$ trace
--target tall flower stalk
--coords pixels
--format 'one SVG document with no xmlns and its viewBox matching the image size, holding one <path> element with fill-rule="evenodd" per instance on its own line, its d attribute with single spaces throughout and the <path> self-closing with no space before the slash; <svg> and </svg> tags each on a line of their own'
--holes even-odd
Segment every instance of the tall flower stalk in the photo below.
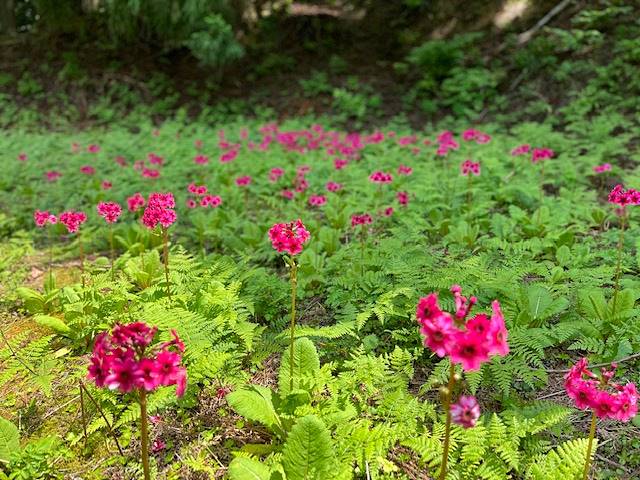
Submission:
<svg viewBox="0 0 640 480">
<path fill-rule="evenodd" d="M 461 165 L 461 174 L 467 177 L 467 213 L 470 214 L 472 206 L 472 181 L 473 176 L 480 176 L 480 162 L 474 162 L 470 160 L 465 160 Z"/>
<path fill-rule="evenodd" d="M 122 209 L 120 205 L 114 202 L 100 202 L 97 207 L 98 214 L 104 218 L 107 223 L 109 228 L 108 232 L 109 250 L 112 281 L 114 278 L 114 262 L 115 258 L 113 236 L 113 225 L 122 213 Z"/>
<path fill-rule="evenodd" d="M 150 480 L 148 411 L 147 413 L 147 393 L 155 390 L 161 386 L 176 385 L 176 394 L 179 398 L 185 393 L 187 379 L 186 370 L 181 364 L 184 345 L 175 331 L 172 331 L 172 340 L 153 343 L 158 329 L 141 322 L 115 326 L 111 332 L 103 332 L 96 339 L 88 372 L 88 377 L 95 382 L 96 386 L 118 391 L 124 394 L 131 394 L 140 406 L 141 461 L 145 480 Z"/>
<path fill-rule="evenodd" d="M 169 237 L 168 228 L 162 227 L 161 230 L 162 234 L 163 246 L 163 262 L 165 277 L 167 293 L 168 298 L 171 300 L 171 293 L 169 277 L 169 251 L 168 247 L 169 241 Z"/>
<path fill-rule="evenodd" d="M 48 225 L 52 225 L 56 224 L 58 220 L 55 215 L 51 214 L 47 211 L 42 211 L 36 210 L 34 213 L 34 222 L 38 228 L 43 228 Z M 50 228 L 48 232 L 49 254 L 48 271 L 49 284 L 52 285 L 53 275 L 52 271 L 53 257 L 53 249 L 52 232 Z"/>
<path fill-rule="evenodd" d="M 303 246 L 310 238 L 310 234 L 300 219 L 287 223 L 282 223 L 274 224 L 269 231 L 268 235 L 274 249 L 281 253 L 287 252 L 290 255 L 284 259 L 290 270 L 291 294 L 291 309 L 290 332 L 289 358 L 290 366 L 290 390 L 293 390 L 294 366 L 294 349 L 296 314 L 297 282 L 297 264 L 295 258 L 296 255 L 302 252 Z"/>
<path fill-rule="evenodd" d="M 78 233 L 78 242 L 81 274 L 81 278 L 83 289 L 85 286 L 86 280 L 85 282 L 84 259 L 84 249 L 81 235 L 78 228 L 87 220 L 87 215 L 83 212 L 66 211 L 59 215 L 59 220 L 67 229 L 68 233 Z"/>
<path fill-rule="evenodd" d="M 475 297 L 467 298 L 461 295 L 461 287 L 455 284 L 451 289 L 454 296 L 456 311 L 452 314 L 442 311 L 439 306 L 437 293 L 433 293 L 420 299 L 416 311 L 416 316 L 421 326 L 420 332 L 424 338 L 424 344 L 440 357 L 448 357 L 451 364 L 448 385 L 440 390 L 442 406 L 446 416 L 443 449 L 439 480 L 444 480 L 447 474 L 452 422 L 467 428 L 473 427 L 480 415 L 480 409 L 475 397 L 462 395 L 453 404 L 453 396 L 456 384 L 459 379 L 455 371 L 455 364 L 460 364 L 464 372 L 477 370 L 494 355 L 504 356 L 510 351 L 507 342 L 507 331 L 498 300 L 492 302 L 492 313 L 491 317 L 481 313 L 469 318 L 470 311 L 477 301 Z"/>
<path fill-rule="evenodd" d="M 629 383 L 622 385 L 612 382 L 617 366 L 614 362 L 609 368 L 602 368 L 599 377 L 588 369 L 588 360 L 584 357 L 572 367 L 565 377 L 565 388 L 568 396 L 574 401 L 577 408 L 592 411 L 588 443 L 582 479 L 587 480 L 591 467 L 592 452 L 596 430 L 597 418 L 614 419 L 624 422 L 628 422 L 637 414 L 638 393 L 635 384 Z"/>
</svg>

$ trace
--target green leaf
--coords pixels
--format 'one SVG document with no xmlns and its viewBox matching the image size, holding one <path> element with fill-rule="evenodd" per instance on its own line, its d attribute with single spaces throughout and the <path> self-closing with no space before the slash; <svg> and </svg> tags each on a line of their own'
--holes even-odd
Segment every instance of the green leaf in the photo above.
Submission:
<svg viewBox="0 0 640 480">
<path fill-rule="evenodd" d="M 283 448 L 283 465 L 288 480 L 322 480 L 330 478 L 336 470 L 336 461 L 329 432 L 323 422 L 314 415 L 309 415 L 299 419 L 292 429 Z"/>
<path fill-rule="evenodd" d="M 318 355 L 313 342 L 306 338 L 299 338 L 294 343 L 294 347 L 293 390 L 300 389 L 309 391 L 315 382 L 315 378 L 320 369 L 320 364 Z M 284 397 L 290 393 L 290 377 L 291 373 L 290 350 L 288 347 L 283 355 L 279 372 L 279 377 L 278 381 L 280 394 Z"/>
<path fill-rule="evenodd" d="M 229 466 L 229 470 L 228 472 L 230 480 L 269 480 L 270 476 L 270 470 L 263 464 L 253 459 L 242 457 L 238 457 L 233 460 Z"/>
<path fill-rule="evenodd" d="M 250 385 L 230 393 L 226 397 L 228 404 L 239 414 L 252 421 L 261 423 L 272 429 L 277 433 L 282 433 L 281 422 L 274 408 L 272 397 L 273 393 L 269 388 L 256 385 Z"/>
<path fill-rule="evenodd" d="M 12 423 L 4 418 L 0 417 L 0 463 L 8 463 L 13 453 L 20 449 L 19 436 L 18 428 Z"/>
<path fill-rule="evenodd" d="M 62 335 L 66 335 L 71 332 L 71 328 L 62 320 L 56 317 L 51 316 L 42 314 L 39 314 L 34 317 L 35 322 L 38 324 L 49 328 L 55 332 Z"/>
</svg>

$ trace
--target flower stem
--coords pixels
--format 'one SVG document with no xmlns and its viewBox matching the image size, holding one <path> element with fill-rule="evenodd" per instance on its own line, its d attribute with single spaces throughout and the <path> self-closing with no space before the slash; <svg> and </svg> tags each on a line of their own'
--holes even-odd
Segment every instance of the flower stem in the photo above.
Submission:
<svg viewBox="0 0 640 480">
<path fill-rule="evenodd" d="M 469 217 L 471 217 L 472 197 L 472 176 L 470 172 L 468 176 L 467 195 L 467 212 L 469 215 Z"/>
<path fill-rule="evenodd" d="M 83 290 L 85 287 L 85 280 L 84 259 L 84 250 L 83 245 L 82 238 L 81 234 L 78 234 L 79 250 L 80 261 L 81 279 Z"/>
<path fill-rule="evenodd" d="M 616 306 L 617 298 L 619 290 L 619 283 L 621 272 L 622 262 L 622 258 L 624 242 L 624 236 L 626 221 L 626 217 L 624 213 L 620 216 L 621 224 L 618 243 L 617 248 L 617 263 L 616 268 L 613 301 L 612 315 L 616 315 Z"/>
<path fill-rule="evenodd" d="M 541 212 L 541 208 L 543 203 L 544 197 L 544 167 L 545 165 L 543 160 L 541 167 L 540 174 L 539 197 L 539 206 L 538 211 L 536 217 L 536 223 L 540 223 Z"/>
<path fill-rule="evenodd" d="M 52 286 L 53 284 L 53 270 L 52 272 L 53 264 L 53 249 L 52 232 L 51 228 L 48 229 L 49 251 L 49 262 L 48 269 L 49 285 Z"/>
<path fill-rule="evenodd" d="M 294 342 L 295 338 L 294 333 L 295 329 L 296 311 L 297 281 L 297 265 L 293 256 L 290 259 L 290 264 L 291 294 L 291 312 L 290 335 L 290 357 L 289 361 L 290 365 L 290 393 L 293 389 L 294 367 Z"/>
<path fill-rule="evenodd" d="M 162 228 L 163 242 L 163 260 L 165 275 L 167 294 L 170 301 L 171 299 L 171 293 L 169 279 L 169 261 L 168 238 L 168 228 Z"/>
<path fill-rule="evenodd" d="M 111 271 L 111 275 L 113 281 L 114 279 L 114 260 L 115 254 L 114 254 L 113 233 L 113 227 L 110 223 L 109 226 L 109 243 L 110 249 Z"/>
<path fill-rule="evenodd" d="M 141 414 L 141 424 L 140 422 L 141 430 L 141 458 L 143 467 L 144 477 L 145 480 L 150 480 L 149 458 L 148 447 L 148 432 L 147 409 L 147 402 L 145 389 L 143 387 L 140 391 L 139 401 Z"/>
<path fill-rule="evenodd" d="M 583 480 L 587 480 L 591 464 L 591 456 L 593 444 L 594 437 L 595 437 L 597 417 L 594 411 L 592 415 L 588 445 L 587 450 L 584 470 L 583 475 Z"/>
<path fill-rule="evenodd" d="M 455 366 L 451 361 L 450 368 L 450 374 L 447 389 L 442 399 L 443 407 L 446 413 L 445 433 L 442 459 L 441 464 L 441 468 L 439 476 L 439 480 L 444 480 L 446 476 L 449 450 L 450 444 L 451 417 L 450 404 L 451 406 L 452 393 L 455 381 Z"/>
</svg>

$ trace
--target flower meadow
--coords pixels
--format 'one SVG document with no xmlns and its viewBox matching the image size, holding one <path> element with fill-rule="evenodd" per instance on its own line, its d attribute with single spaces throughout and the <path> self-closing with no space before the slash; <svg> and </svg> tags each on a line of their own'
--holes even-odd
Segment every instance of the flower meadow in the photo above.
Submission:
<svg viewBox="0 0 640 480">
<path fill-rule="evenodd" d="M 249 121 L 215 127 L 171 121 L 160 126 L 67 133 L 10 133 L 2 140 L 5 171 L 0 182 L 3 300 L 0 351 L 0 479 L 101 478 L 274 480 L 335 479 L 606 479 L 640 477 L 637 375 L 640 339 L 637 239 L 640 177 L 634 164 L 618 158 L 630 137 L 593 131 L 559 132 L 544 124 L 498 125 L 460 125 L 415 131 L 400 123 L 369 131 L 343 131 L 322 123 L 292 120 L 281 123 Z"/>
</svg>

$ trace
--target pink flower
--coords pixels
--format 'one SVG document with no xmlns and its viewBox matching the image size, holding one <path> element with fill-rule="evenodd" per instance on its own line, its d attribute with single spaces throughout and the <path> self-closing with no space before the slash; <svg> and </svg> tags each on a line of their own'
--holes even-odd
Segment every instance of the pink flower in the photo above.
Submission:
<svg viewBox="0 0 640 480">
<path fill-rule="evenodd" d="M 409 196 L 408 192 L 407 192 L 401 191 L 403 192 L 399 192 L 395 195 L 400 205 L 404 206 L 408 205 L 409 200 Z"/>
<path fill-rule="evenodd" d="M 474 427 L 480 415 L 480 407 L 475 397 L 463 395 L 459 397 L 458 401 L 450 406 L 451 418 L 453 422 L 466 428 Z"/>
<path fill-rule="evenodd" d="M 608 202 L 619 205 L 623 209 L 628 205 L 640 205 L 640 192 L 634 189 L 629 189 L 625 191 L 622 186 L 623 185 L 618 184 L 613 188 L 608 197 Z"/>
<path fill-rule="evenodd" d="M 280 252 L 287 252 L 291 255 L 297 255 L 303 250 L 303 244 L 310 240 L 310 235 L 299 218 L 298 220 L 287 223 L 281 223 L 273 225 L 269 231 L 269 237 L 272 243 L 273 248 Z"/>
<path fill-rule="evenodd" d="M 309 198 L 309 204 L 312 206 L 321 206 L 325 204 L 326 204 L 326 196 L 322 195 L 311 195 Z"/>
<path fill-rule="evenodd" d="M 401 146 L 407 146 L 413 144 L 417 142 L 417 137 L 414 135 L 410 136 L 404 136 L 399 138 L 397 143 Z"/>
<path fill-rule="evenodd" d="M 17 158 L 18 158 L 19 161 L 24 162 L 28 160 L 28 157 L 26 153 L 22 152 L 20 153 L 19 153 Z"/>
<path fill-rule="evenodd" d="M 565 377 L 565 388 L 568 396 L 573 399 L 577 408 L 585 410 L 590 409 L 600 418 L 616 419 L 625 422 L 633 418 L 637 413 L 637 405 L 638 395 L 635 385 L 631 383 L 621 386 L 611 381 L 615 373 L 616 364 L 612 364 L 610 369 L 604 368 L 600 379 L 588 369 L 588 360 L 584 357 L 572 367 Z"/>
<path fill-rule="evenodd" d="M 533 148 L 532 153 L 532 157 L 531 159 L 532 163 L 537 163 L 540 161 L 554 157 L 555 153 L 554 151 L 548 148 Z"/>
<path fill-rule="evenodd" d="M 116 156 L 115 158 L 115 162 L 122 167 L 126 167 L 127 163 L 126 164 L 126 159 L 122 156 Z"/>
<path fill-rule="evenodd" d="M 194 143 L 195 148 L 198 150 L 202 149 L 203 145 L 203 141 L 199 139 L 196 139 Z"/>
<path fill-rule="evenodd" d="M 403 165 L 400 165 L 398 168 L 398 174 L 407 176 L 412 175 L 413 171 L 413 170 L 411 167 Z"/>
<path fill-rule="evenodd" d="M 531 151 L 531 146 L 528 144 L 523 144 L 519 146 L 518 146 L 511 150 L 511 155 L 514 156 L 519 156 L 527 154 Z"/>
<path fill-rule="evenodd" d="M 79 143 L 75 142 L 74 141 L 71 145 L 71 151 L 72 153 L 76 153 L 79 152 L 81 147 Z"/>
<path fill-rule="evenodd" d="M 383 184 L 388 184 L 392 182 L 393 181 L 393 177 L 391 174 L 380 171 L 376 171 L 369 176 L 369 180 L 374 183 Z"/>
<path fill-rule="evenodd" d="M 151 450 L 153 453 L 157 453 L 165 449 L 166 447 L 166 443 L 161 439 L 155 439 L 152 444 L 151 446 Z"/>
<path fill-rule="evenodd" d="M 465 160 L 461 165 L 461 174 L 464 176 L 468 176 L 472 173 L 475 177 L 480 175 L 480 166 L 479 162 L 473 162 L 470 160 Z"/>
<path fill-rule="evenodd" d="M 101 187 L 103 190 L 107 190 L 111 189 L 113 185 L 112 184 L 110 181 L 105 180 L 101 182 Z"/>
<path fill-rule="evenodd" d="M 151 169 L 144 167 L 142 170 L 142 176 L 145 178 L 158 178 L 160 175 L 160 171 L 156 169 Z"/>
<path fill-rule="evenodd" d="M 34 221 L 37 227 L 43 227 L 49 224 L 53 224 L 57 223 L 57 219 L 55 215 L 51 214 L 47 211 L 42 211 L 36 210 L 34 213 Z"/>
<path fill-rule="evenodd" d="M 351 220 L 351 227 L 355 227 L 359 225 L 366 225 L 371 224 L 373 220 L 370 214 L 365 213 L 360 215 L 356 214 L 352 215 Z"/>
<path fill-rule="evenodd" d="M 604 163 L 604 164 L 593 167 L 593 171 L 596 173 L 602 173 L 606 172 L 611 171 L 612 167 L 611 164 L 607 163 Z"/>
<path fill-rule="evenodd" d="M 383 215 L 388 217 L 393 215 L 394 211 L 394 208 L 390 206 L 384 209 L 386 210 L 383 211 Z"/>
<path fill-rule="evenodd" d="M 129 211 L 134 212 L 141 208 L 145 206 L 146 202 L 144 197 L 138 192 L 133 195 L 127 198 L 127 203 Z"/>
<path fill-rule="evenodd" d="M 82 212 L 66 211 L 59 215 L 59 220 L 67 229 L 69 233 L 75 233 L 79 230 L 79 226 L 84 223 L 87 219 L 86 214 Z"/>
<path fill-rule="evenodd" d="M 481 134 L 481 132 L 477 130 L 473 129 L 466 129 L 462 134 L 462 138 L 464 141 L 468 141 L 475 140 L 478 134 Z"/>
<path fill-rule="evenodd" d="M 53 182 L 59 179 L 62 175 L 60 172 L 53 170 L 45 173 L 45 174 L 47 181 L 52 182 Z"/>
<path fill-rule="evenodd" d="M 347 166 L 349 160 L 338 158 L 334 160 L 334 167 L 336 170 L 340 170 Z"/>
<path fill-rule="evenodd" d="M 158 329 L 140 322 L 124 325 L 116 325 L 110 333 L 104 332 L 96 338 L 87 376 L 94 381 L 98 387 L 105 387 L 125 393 L 137 390 L 153 391 L 160 386 L 176 385 L 176 395 L 181 396 L 184 392 L 186 385 L 186 370 L 181 365 L 181 341 L 173 331 L 173 341 L 151 345 Z"/>
<path fill-rule="evenodd" d="M 196 208 L 198 204 L 197 203 L 194 199 L 187 199 L 186 204 L 187 208 L 191 209 Z"/>
<path fill-rule="evenodd" d="M 479 314 L 465 321 L 476 301 L 475 297 L 467 298 L 461 295 L 461 288 L 455 284 L 451 289 L 454 295 L 455 311 L 454 315 L 442 311 L 438 303 L 437 293 L 432 293 L 426 297 L 421 298 L 417 305 L 416 316 L 421 327 L 420 332 L 424 337 L 424 344 L 440 357 L 449 356 L 451 361 L 462 365 L 463 370 L 468 371 L 476 370 L 493 355 L 506 355 L 509 351 L 506 343 L 507 333 L 498 301 L 494 301 L 492 305 L 493 311 L 491 318 L 484 314 Z"/>
<path fill-rule="evenodd" d="M 342 189 L 342 185 L 339 183 L 335 183 L 337 182 L 330 181 L 325 186 L 327 191 L 332 192 L 336 192 Z"/>
<path fill-rule="evenodd" d="M 122 210 L 121 206 L 117 203 L 113 202 L 100 202 L 97 207 L 98 214 L 104 218 L 107 223 L 115 223 L 121 214 Z"/>
<path fill-rule="evenodd" d="M 208 156 L 200 154 L 194 158 L 194 163 L 201 165 L 204 165 L 209 163 L 209 159 Z"/>
<path fill-rule="evenodd" d="M 236 149 L 232 149 L 222 154 L 219 159 L 220 163 L 228 163 L 236 159 L 238 155 L 238 150 Z"/>
<path fill-rule="evenodd" d="M 252 179 L 251 177 L 247 175 L 247 176 L 238 177 L 235 182 L 238 186 L 243 187 L 250 185 Z"/>
<path fill-rule="evenodd" d="M 273 183 L 274 182 L 278 181 L 279 178 L 284 175 L 285 171 L 281 168 L 277 168 L 277 167 L 271 169 L 269 175 L 269 181 Z"/>
<path fill-rule="evenodd" d="M 153 229 L 159 224 L 164 228 L 170 227 L 176 220 L 177 216 L 173 208 L 175 208 L 175 200 L 172 193 L 152 193 L 149 197 L 148 203 L 143 213 L 142 220 L 143 224 L 148 228 Z"/>
<path fill-rule="evenodd" d="M 292 200 L 294 197 L 294 192 L 290 190 L 285 190 L 281 191 L 281 196 L 288 200 Z"/>
<path fill-rule="evenodd" d="M 203 207 L 207 207 L 215 208 L 219 206 L 222 202 L 222 200 L 220 196 L 209 195 L 205 195 L 201 200 L 200 205 Z"/>
<path fill-rule="evenodd" d="M 152 152 L 147 155 L 147 158 L 150 164 L 155 165 L 159 165 L 159 166 L 163 165 L 164 161 L 163 157 L 160 156 Z"/>
<path fill-rule="evenodd" d="M 100 149 L 99 145 L 95 144 L 91 144 L 87 147 L 87 151 L 90 153 L 97 153 L 101 150 Z"/>
<path fill-rule="evenodd" d="M 94 167 L 89 165 L 85 165 L 80 168 L 80 172 L 86 175 L 91 175 L 95 174 L 96 171 Z"/>
</svg>

